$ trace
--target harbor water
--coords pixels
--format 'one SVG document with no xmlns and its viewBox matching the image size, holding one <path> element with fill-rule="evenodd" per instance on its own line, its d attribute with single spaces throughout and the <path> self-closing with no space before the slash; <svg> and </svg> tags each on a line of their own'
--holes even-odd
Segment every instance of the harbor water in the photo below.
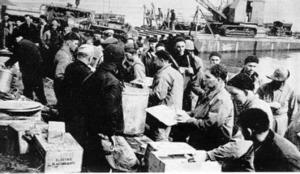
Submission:
<svg viewBox="0 0 300 174">
<path fill-rule="evenodd" d="M 300 96 L 300 52 L 293 52 L 289 51 L 289 52 L 284 51 L 276 52 L 257 52 L 256 54 L 260 60 L 259 64 L 257 68 L 257 71 L 264 82 L 269 82 L 270 80 L 265 75 L 271 75 L 277 67 L 282 66 L 287 68 L 290 72 L 290 76 L 287 82 L 295 91 L 298 96 Z M 222 53 L 222 63 L 227 66 L 229 71 L 231 75 L 238 73 L 243 65 L 244 59 L 248 56 L 253 54 L 253 52 L 240 52 L 236 53 Z M 204 64 L 208 64 L 208 58 L 209 54 L 200 54 L 199 56 L 203 59 Z"/>
</svg>

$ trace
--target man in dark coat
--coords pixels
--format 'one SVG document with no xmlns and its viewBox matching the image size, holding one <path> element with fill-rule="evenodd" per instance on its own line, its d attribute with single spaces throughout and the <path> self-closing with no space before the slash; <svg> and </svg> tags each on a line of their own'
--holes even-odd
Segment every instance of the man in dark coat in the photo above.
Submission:
<svg viewBox="0 0 300 174">
<path fill-rule="evenodd" d="M 36 26 L 32 23 L 32 19 L 30 15 L 25 15 L 24 18 L 25 18 L 25 22 L 20 26 L 20 30 L 22 34 L 23 38 L 29 40 L 36 44 L 38 44 L 40 40 L 39 39 L 39 32 Z"/>
<path fill-rule="evenodd" d="M 260 172 L 277 172 L 281 171 L 285 172 L 290 171 L 300 171 L 300 153 L 296 146 L 283 137 L 273 132 L 269 127 L 270 122 L 266 113 L 260 109 L 253 108 L 246 111 L 241 114 L 239 118 L 238 123 L 246 140 L 253 140 L 254 163 L 255 171 Z"/>
<path fill-rule="evenodd" d="M 10 67 L 15 63 L 18 61 L 19 62 L 20 70 L 22 74 L 22 78 L 24 87 L 23 95 L 31 99 L 33 99 L 33 92 L 35 92 L 38 99 L 43 105 L 47 104 L 47 101 L 45 96 L 43 83 L 42 76 L 42 69 L 41 71 L 42 60 L 40 52 L 37 46 L 31 41 L 23 38 L 22 34 L 18 31 L 17 30 L 14 34 L 17 43 L 13 51 L 13 56 L 6 63 L 5 61 L 5 66 Z"/>
<path fill-rule="evenodd" d="M 105 152 L 101 146 L 101 140 L 97 134 L 102 134 L 104 139 L 108 142 L 112 135 L 118 135 L 122 134 L 124 125 L 123 125 L 122 96 L 121 94 L 122 90 L 122 86 L 120 80 L 117 78 L 119 70 L 118 69 L 121 65 L 124 55 L 124 49 L 116 44 L 111 44 L 106 47 L 104 51 L 104 61 L 91 77 L 87 79 L 83 87 L 84 96 L 85 100 L 83 100 L 85 108 L 85 113 L 87 114 L 88 142 L 88 160 L 97 162 L 95 165 L 99 166 L 101 163 L 104 170 L 109 169 L 108 165 L 105 165 L 106 161 L 104 158 Z"/>
<path fill-rule="evenodd" d="M 80 110 L 81 106 L 81 102 L 83 98 L 81 91 L 82 84 L 85 80 L 92 72 L 88 65 L 89 65 L 94 53 L 94 48 L 92 45 L 88 45 L 84 44 L 79 47 L 77 54 L 77 59 L 66 67 L 65 76 L 62 83 L 62 110 L 64 118 L 66 125 L 67 132 L 70 132 L 75 139 L 83 146 L 84 146 L 86 135 L 84 115 Z"/>
</svg>

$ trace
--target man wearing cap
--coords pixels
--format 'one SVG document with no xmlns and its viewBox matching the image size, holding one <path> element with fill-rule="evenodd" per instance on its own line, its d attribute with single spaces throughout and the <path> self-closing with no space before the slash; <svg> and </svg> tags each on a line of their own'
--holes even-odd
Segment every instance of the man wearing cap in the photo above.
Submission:
<svg viewBox="0 0 300 174">
<path fill-rule="evenodd" d="M 222 55 L 218 52 L 211 52 L 209 56 L 209 61 L 211 66 L 215 65 L 216 64 L 220 64 L 221 63 Z"/>
<path fill-rule="evenodd" d="M 241 113 L 246 112 L 250 109 L 259 109 L 266 113 L 268 119 L 269 128 L 272 129 L 273 122 L 273 118 L 271 110 L 267 103 L 255 96 L 253 92 L 254 84 L 251 78 L 247 74 L 243 73 L 239 73 L 228 82 L 227 90 L 231 95 L 235 108 L 233 133 L 231 138 L 229 142 L 225 144 L 205 152 L 200 153 L 201 158 L 212 161 L 218 161 L 222 163 L 222 171 L 240 171 L 255 171 L 253 160 L 253 152 L 249 150 L 251 150 L 252 142 L 248 140 L 244 140 L 244 138 L 240 129 L 237 124 Z"/>
<path fill-rule="evenodd" d="M 47 103 L 46 97 L 44 91 L 44 87 L 42 77 L 42 58 L 39 50 L 37 46 L 31 41 L 23 38 L 22 33 L 16 31 L 12 34 L 16 39 L 16 44 L 13 51 L 13 55 L 10 59 L 5 62 L 5 66 L 10 67 L 16 63 L 17 61 L 19 62 L 20 70 L 22 74 L 22 80 L 24 87 L 23 94 L 30 99 L 33 99 L 33 93 L 34 91 L 38 99 L 42 104 L 46 105 Z"/>
<path fill-rule="evenodd" d="M 118 42 L 118 40 L 117 39 L 113 37 L 114 33 L 114 31 L 112 30 L 106 30 L 102 33 L 104 34 L 103 41 L 101 43 L 104 49 L 105 49 L 105 47 L 111 44 L 117 44 Z"/>
<path fill-rule="evenodd" d="M 39 42 L 39 32 L 36 26 L 32 23 L 32 19 L 30 15 L 25 15 L 24 18 L 25 18 L 25 22 L 20 26 L 20 31 L 22 35 L 24 38 L 25 39 L 29 40 L 35 43 L 36 44 L 40 43 Z"/>
<path fill-rule="evenodd" d="M 275 69 L 274 73 L 270 76 L 266 76 L 272 80 L 272 81 L 263 85 L 257 90 L 257 94 L 258 94 L 260 98 L 267 102 L 270 106 L 272 110 L 275 120 L 275 127 L 274 129 L 276 133 L 283 136 L 289 124 L 293 119 L 294 121 L 294 117 L 298 110 L 298 107 L 297 98 L 294 91 L 285 81 L 289 78 L 290 74 L 289 70 L 283 67 L 278 67 L 280 68 Z"/>
<path fill-rule="evenodd" d="M 170 62 L 169 64 L 170 58 L 170 54 L 163 50 L 156 52 L 157 57 L 154 62 L 154 63 L 158 70 L 154 77 L 153 81 L 152 90 L 149 96 L 149 105 L 152 106 L 163 104 L 176 109 L 180 110 L 182 109 L 183 91 L 183 77 L 178 71 L 171 67 Z M 171 128 L 164 125 L 163 124 L 153 120 L 154 122 L 149 122 L 150 131 L 153 131 L 150 136 L 156 141 L 168 141 L 169 135 Z"/>
<path fill-rule="evenodd" d="M 146 76 L 150 77 L 154 77 L 154 76 L 156 72 L 155 65 L 154 66 L 155 56 L 155 49 L 157 42 L 158 42 L 156 38 L 152 37 L 148 39 L 149 47 L 149 48 L 142 57 L 142 62 L 144 63 L 146 70 Z"/>
<path fill-rule="evenodd" d="M 84 83 L 82 88 L 83 94 L 83 105 L 84 115 L 87 119 L 88 143 L 88 148 L 87 152 L 88 160 L 96 166 L 103 165 L 103 167 L 108 166 L 104 157 L 107 152 L 103 148 L 100 142 L 106 142 L 111 140 L 110 136 L 117 135 L 121 135 L 123 132 L 124 123 L 123 119 L 122 100 L 122 85 L 118 75 L 124 56 L 124 49 L 116 44 L 111 44 L 106 47 L 104 51 L 104 61 L 99 67 Z M 100 138 L 98 134 L 101 134 L 101 140 Z"/>
<path fill-rule="evenodd" d="M 254 92 L 256 92 L 260 85 L 261 81 L 259 78 L 259 76 L 257 72 L 256 73 L 256 69 L 259 63 L 259 59 L 254 55 L 250 55 L 252 56 L 248 56 L 244 61 L 244 65 L 243 68 L 240 73 L 244 73 L 250 77 L 253 81 L 255 86 L 254 88 Z"/>
<path fill-rule="evenodd" d="M 195 79 L 197 74 L 203 66 L 202 62 L 200 58 L 194 55 L 193 50 L 194 52 L 194 46 L 193 41 L 189 40 L 184 40 L 184 38 L 180 37 L 179 37 L 175 39 L 175 46 L 173 56 L 175 61 L 179 67 L 179 72 L 183 75 L 184 79 L 184 90 L 183 109 L 186 110 L 191 110 L 192 99 L 190 93 L 191 95 L 191 88 L 189 85 L 191 82 L 191 80 Z M 188 49 L 186 48 L 188 45 Z M 174 63 L 173 66 L 174 68 Z"/>
<path fill-rule="evenodd" d="M 82 84 L 87 77 L 92 73 L 91 68 L 90 70 L 89 65 L 94 54 L 94 46 L 86 44 L 79 46 L 76 60 L 68 65 L 65 72 L 64 78 L 62 82 L 62 95 L 63 93 L 62 102 L 62 109 L 59 113 L 63 112 L 64 120 L 66 124 L 66 130 L 71 133 L 76 140 L 80 143 L 80 145 L 84 146 L 85 136 L 85 121 L 84 115 L 80 109 L 81 108 L 81 104 L 83 97 L 81 91 Z"/>
<path fill-rule="evenodd" d="M 63 45 L 57 53 L 56 53 L 54 61 L 54 90 L 57 100 L 57 104 L 59 107 L 60 103 L 61 97 L 63 95 L 61 92 L 61 84 L 64 78 L 64 75 L 66 67 L 74 60 L 73 55 L 77 49 L 79 44 L 79 39 L 78 35 L 72 32 L 64 36 L 64 41 Z"/>
<path fill-rule="evenodd" d="M 244 73 L 240 73 L 227 82 L 227 89 L 228 91 L 231 95 L 234 102 L 235 108 L 235 120 L 238 120 L 238 117 L 240 113 L 250 108 L 257 108 L 261 109 L 268 114 L 270 122 L 270 126 L 273 126 L 274 118 L 270 107 L 269 106 L 266 102 L 260 99 L 255 95 L 253 91 L 254 89 L 254 83 L 252 79 L 246 74 Z M 273 127 L 269 128 L 273 129 Z"/>
<path fill-rule="evenodd" d="M 145 71 L 145 67 L 141 60 L 138 56 L 137 51 L 134 47 L 134 46 L 130 44 L 126 44 L 125 47 L 125 58 L 122 64 L 128 75 L 128 79 L 123 79 L 126 81 L 137 81 L 142 82 L 144 81 L 146 76 Z"/>
</svg>

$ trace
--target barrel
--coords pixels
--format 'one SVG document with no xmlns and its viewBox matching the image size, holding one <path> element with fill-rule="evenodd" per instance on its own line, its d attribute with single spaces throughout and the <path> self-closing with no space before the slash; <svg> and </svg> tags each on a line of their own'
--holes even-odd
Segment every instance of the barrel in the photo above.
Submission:
<svg viewBox="0 0 300 174">
<path fill-rule="evenodd" d="M 122 103 L 124 122 L 124 134 L 131 135 L 136 135 L 143 134 L 145 129 L 146 113 L 145 109 L 147 108 L 148 104 L 149 93 L 149 89 L 147 88 L 143 88 L 143 89 L 132 87 L 126 86 L 123 91 L 122 94 Z"/>
<path fill-rule="evenodd" d="M 13 75 L 11 71 L 7 69 L 0 69 L 0 92 L 4 93 L 8 93 L 10 90 L 11 85 L 12 81 Z"/>
</svg>

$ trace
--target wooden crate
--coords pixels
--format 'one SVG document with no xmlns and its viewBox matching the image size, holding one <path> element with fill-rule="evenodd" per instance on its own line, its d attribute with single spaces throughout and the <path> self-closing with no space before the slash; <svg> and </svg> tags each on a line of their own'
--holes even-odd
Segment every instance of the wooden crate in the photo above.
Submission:
<svg viewBox="0 0 300 174">
<path fill-rule="evenodd" d="M 149 158 L 149 164 L 147 173 L 148 172 L 177 172 L 175 173 L 184 172 L 221 172 L 221 166 L 216 162 L 196 162 L 192 160 L 188 160 L 194 156 L 189 154 L 175 155 L 169 155 L 161 154 L 158 152 L 154 151 L 150 153 Z"/>
<path fill-rule="evenodd" d="M 220 172 L 221 168 L 219 164 L 210 162 L 204 163 L 194 161 L 194 155 L 196 154 L 196 150 L 192 147 L 186 143 L 176 142 L 150 142 L 147 147 L 145 157 L 146 171 L 149 172 L 190 172 L 209 171 Z"/>
<path fill-rule="evenodd" d="M 81 172 L 82 162 L 83 153 L 83 149 L 69 133 L 64 134 L 64 140 L 62 143 L 56 144 L 51 144 L 47 142 L 46 138 L 40 135 L 36 135 L 34 139 L 34 145 L 36 149 L 44 161 L 44 172 Z"/>
</svg>

